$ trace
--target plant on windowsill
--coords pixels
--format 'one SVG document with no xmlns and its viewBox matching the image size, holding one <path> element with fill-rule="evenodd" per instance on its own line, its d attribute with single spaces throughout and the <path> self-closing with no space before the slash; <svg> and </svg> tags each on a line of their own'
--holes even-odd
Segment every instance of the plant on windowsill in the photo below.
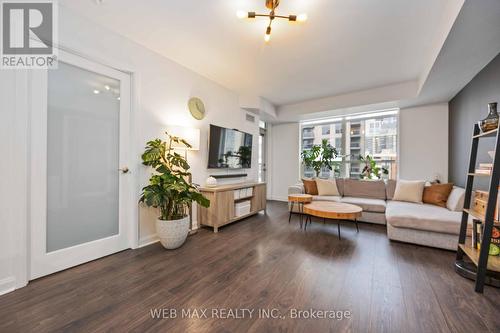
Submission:
<svg viewBox="0 0 500 333">
<path fill-rule="evenodd" d="M 145 186 L 142 190 L 140 202 L 150 207 L 159 208 L 160 215 L 156 222 L 156 230 L 162 245 L 168 249 L 174 249 L 180 247 L 185 241 L 189 232 L 189 220 L 188 209 L 190 204 L 194 201 L 204 207 L 209 207 L 210 201 L 201 194 L 196 186 L 186 180 L 191 174 L 189 171 L 190 167 L 185 158 L 172 149 L 172 143 L 181 144 L 188 148 L 192 147 L 186 141 L 178 137 L 172 136 L 166 133 L 168 140 L 164 141 L 157 139 L 148 142 L 142 155 L 142 164 L 151 167 L 155 170 L 149 181 L 149 185 Z"/>
<path fill-rule="evenodd" d="M 362 163 L 366 164 L 365 165 L 360 175 L 360 178 L 366 180 L 372 180 L 381 179 L 383 174 L 384 175 L 388 175 L 388 169 L 384 167 L 381 167 L 377 166 L 376 162 L 371 155 L 367 155 L 364 157 L 361 155 L 359 155 L 359 159 Z"/>
<path fill-rule="evenodd" d="M 323 139 L 321 145 L 314 145 L 309 149 L 304 149 L 301 153 L 301 158 L 304 165 L 306 167 L 312 168 L 315 172 L 318 178 L 323 167 L 331 171 L 335 167 L 334 173 L 338 173 L 338 164 L 334 160 L 339 156 L 337 151 L 335 147 L 330 144 L 327 139 Z"/>
</svg>

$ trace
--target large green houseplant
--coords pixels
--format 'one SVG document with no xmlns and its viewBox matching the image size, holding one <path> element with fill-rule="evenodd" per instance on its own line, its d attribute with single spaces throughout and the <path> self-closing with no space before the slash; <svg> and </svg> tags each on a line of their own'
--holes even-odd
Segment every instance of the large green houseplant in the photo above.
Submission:
<svg viewBox="0 0 500 333">
<path fill-rule="evenodd" d="M 185 158 L 176 152 L 172 146 L 173 143 L 184 145 L 187 149 L 191 147 L 186 141 L 178 137 L 172 136 L 166 133 L 168 140 L 164 141 L 160 139 L 156 139 L 148 142 L 142 155 L 142 163 L 153 168 L 154 172 L 149 181 L 149 185 L 145 186 L 142 190 L 140 201 L 146 205 L 152 207 L 159 208 L 160 215 L 156 222 L 156 227 L 158 235 L 163 246 L 170 249 L 177 248 L 183 244 L 189 232 L 189 221 L 188 210 L 189 206 L 193 201 L 204 207 L 210 206 L 210 201 L 201 194 L 196 186 L 188 181 L 191 174 L 189 171 L 190 167 Z"/>
<path fill-rule="evenodd" d="M 326 168 L 331 171 L 335 166 L 335 172 L 338 172 L 337 167 L 338 165 L 335 160 L 339 156 L 335 147 L 330 144 L 327 139 L 323 139 L 320 145 L 314 145 L 309 149 L 304 149 L 301 154 L 302 161 L 305 167 L 309 167 L 313 169 L 316 174 L 318 178 L 322 168 Z"/>
</svg>

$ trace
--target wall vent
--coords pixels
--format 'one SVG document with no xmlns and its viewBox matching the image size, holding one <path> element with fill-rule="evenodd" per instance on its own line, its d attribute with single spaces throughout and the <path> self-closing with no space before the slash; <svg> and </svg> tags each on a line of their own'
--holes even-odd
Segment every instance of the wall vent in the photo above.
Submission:
<svg viewBox="0 0 500 333">
<path fill-rule="evenodd" d="M 255 123 L 255 116 L 252 115 L 247 113 L 246 116 L 246 120 L 250 122 Z"/>
</svg>

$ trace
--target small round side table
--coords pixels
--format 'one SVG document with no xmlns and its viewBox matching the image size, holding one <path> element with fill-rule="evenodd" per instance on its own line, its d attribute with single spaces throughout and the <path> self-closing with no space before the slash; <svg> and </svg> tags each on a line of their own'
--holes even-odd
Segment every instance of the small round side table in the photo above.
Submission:
<svg viewBox="0 0 500 333">
<path fill-rule="evenodd" d="M 291 203 L 289 219 L 289 223 L 290 223 L 293 212 L 294 204 L 297 203 L 298 207 L 298 213 L 300 217 L 300 226 L 302 229 L 304 210 L 304 204 L 307 204 L 312 202 L 312 195 L 306 194 L 294 194 L 292 195 L 288 195 L 288 202 Z"/>
</svg>

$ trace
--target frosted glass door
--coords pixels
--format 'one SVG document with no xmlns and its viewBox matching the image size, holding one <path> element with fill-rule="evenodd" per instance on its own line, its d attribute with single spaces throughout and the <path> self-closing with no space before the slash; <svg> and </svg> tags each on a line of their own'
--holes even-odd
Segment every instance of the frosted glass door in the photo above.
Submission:
<svg viewBox="0 0 500 333">
<path fill-rule="evenodd" d="M 128 170 L 130 142 L 130 75 L 112 68 L 60 50 L 58 69 L 32 71 L 31 154 L 31 173 L 30 177 L 31 199 L 30 211 L 31 253 L 30 280 L 117 252 L 133 246 L 136 233 L 133 208 L 136 204 L 136 196 L 133 190 L 133 178 Z"/>
<path fill-rule="evenodd" d="M 68 64 L 60 63 L 58 69 L 49 71 L 48 75 L 47 156 L 47 252 L 54 251 L 118 234 L 119 230 L 119 140 L 120 82 L 115 79 Z"/>
</svg>

